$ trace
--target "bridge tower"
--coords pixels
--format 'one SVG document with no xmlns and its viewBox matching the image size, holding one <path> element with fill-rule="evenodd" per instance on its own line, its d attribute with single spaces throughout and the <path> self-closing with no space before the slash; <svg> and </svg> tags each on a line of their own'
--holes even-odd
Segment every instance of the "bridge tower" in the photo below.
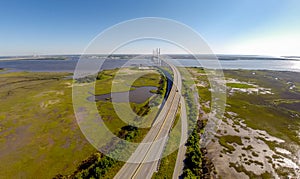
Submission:
<svg viewBox="0 0 300 179">
<path fill-rule="evenodd" d="M 161 66 L 160 50 L 160 49 L 161 48 L 157 48 L 154 50 L 153 51 L 152 59 L 155 64 L 159 66 Z"/>
</svg>

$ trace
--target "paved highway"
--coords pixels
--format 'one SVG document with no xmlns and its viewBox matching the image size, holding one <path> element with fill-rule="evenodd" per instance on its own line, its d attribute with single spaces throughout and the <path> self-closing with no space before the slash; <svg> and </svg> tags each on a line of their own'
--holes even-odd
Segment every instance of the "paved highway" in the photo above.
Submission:
<svg viewBox="0 0 300 179">
<path fill-rule="evenodd" d="M 184 166 L 184 162 L 186 150 L 186 148 L 185 144 L 187 140 L 188 136 L 188 127 L 186 110 L 185 101 L 183 97 L 182 96 L 180 101 L 181 107 L 180 115 L 181 121 L 181 137 L 180 144 L 184 144 L 180 146 L 179 145 L 176 162 L 174 169 L 173 176 L 172 178 L 174 179 L 178 179 L 182 175 Z"/>
<path fill-rule="evenodd" d="M 150 130 L 147 134 L 144 139 L 118 173 L 115 177 L 116 179 L 133 178 L 151 178 L 154 172 L 158 170 L 159 160 L 161 158 L 164 148 L 168 139 L 168 135 L 174 121 L 178 108 L 181 98 L 181 89 L 182 83 L 180 74 L 176 67 L 172 64 L 169 64 L 174 74 L 173 83 L 171 90 L 167 99 L 163 107 Z"/>
</svg>

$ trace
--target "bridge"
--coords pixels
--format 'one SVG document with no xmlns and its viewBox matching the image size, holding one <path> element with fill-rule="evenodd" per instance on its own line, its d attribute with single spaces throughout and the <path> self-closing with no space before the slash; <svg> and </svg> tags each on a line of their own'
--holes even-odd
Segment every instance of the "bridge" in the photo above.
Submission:
<svg viewBox="0 0 300 179">
<path fill-rule="evenodd" d="M 168 139 L 168 135 L 171 129 L 176 116 L 177 111 L 181 102 L 182 110 L 185 106 L 183 99 L 181 95 L 182 82 L 181 75 L 177 68 L 171 63 L 167 63 L 170 67 L 173 72 L 173 83 L 172 87 L 163 107 L 162 108 L 153 125 L 143 140 L 139 145 L 135 151 L 130 157 L 128 161 L 124 164 L 120 171 L 116 174 L 115 179 L 134 178 L 151 178 L 152 176 L 157 170 L 159 166 L 159 161 L 162 156 L 165 147 Z M 173 177 L 176 178 L 180 175 L 183 168 L 183 160 L 185 152 L 184 147 L 180 147 L 179 150 L 175 167 L 176 171 L 174 172 Z M 182 139 L 187 139 L 185 134 L 187 129 L 186 124 L 182 129 Z M 182 119 L 186 120 L 186 113 L 181 111 Z"/>
</svg>

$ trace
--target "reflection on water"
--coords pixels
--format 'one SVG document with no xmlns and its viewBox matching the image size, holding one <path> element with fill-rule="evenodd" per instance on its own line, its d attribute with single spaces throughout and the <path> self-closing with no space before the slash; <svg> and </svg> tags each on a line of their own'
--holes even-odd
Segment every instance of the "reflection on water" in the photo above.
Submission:
<svg viewBox="0 0 300 179">
<path fill-rule="evenodd" d="M 137 87 L 133 90 L 129 91 L 129 102 L 138 103 L 142 103 L 146 101 L 149 98 L 155 94 L 150 92 L 152 90 L 157 90 L 157 87 L 151 86 L 145 86 L 143 87 Z M 116 92 L 112 95 L 111 93 L 107 94 L 92 96 L 88 97 L 88 100 L 91 101 L 104 101 L 123 102 L 127 102 L 128 100 L 128 92 Z M 113 96 L 113 100 L 112 98 Z"/>
<path fill-rule="evenodd" d="M 300 61 L 291 61 L 291 68 L 293 69 L 297 69 L 295 70 L 300 69 Z"/>
</svg>

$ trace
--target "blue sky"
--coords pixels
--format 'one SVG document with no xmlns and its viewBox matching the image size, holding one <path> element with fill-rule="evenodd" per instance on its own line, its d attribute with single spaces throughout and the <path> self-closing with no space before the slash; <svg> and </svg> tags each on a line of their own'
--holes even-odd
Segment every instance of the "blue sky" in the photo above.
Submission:
<svg viewBox="0 0 300 179">
<path fill-rule="evenodd" d="M 250 54 L 273 55 L 300 55 L 300 1 L 294 0 L 206 0 L 208 1 L 194 0 L 181 1 L 167 0 L 163 1 L 155 0 L 148 1 L 134 0 L 107 1 L 93 0 L 80 1 L 74 0 L 43 0 L 39 1 L 29 0 L 24 1 L 9 0 L 5 1 L 0 1 L 0 56 L 9 55 L 57 54 L 67 54 L 82 53 L 87 44 L 99 33 L 109 27 L 117 23 L 134 18 L 147 17 L 161 17 L 173 19 L 183 23 L 195 29 L 207 42 L 215 53 L 230 54 Z"/>
</svg>

